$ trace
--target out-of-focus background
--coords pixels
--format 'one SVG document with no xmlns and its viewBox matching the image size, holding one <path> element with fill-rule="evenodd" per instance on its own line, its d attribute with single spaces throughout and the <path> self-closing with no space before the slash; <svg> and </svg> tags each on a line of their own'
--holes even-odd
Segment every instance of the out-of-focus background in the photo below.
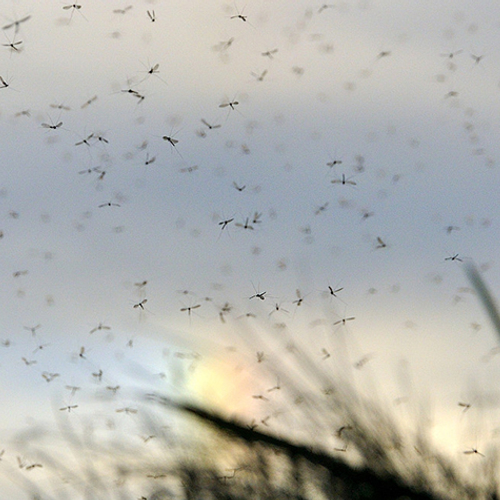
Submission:
<svg viewBox="0 0 500 500">
<path fill-rule="evenodd" d="M 369 394 L 398 419 L 422 411 L 438 448 L 460 461 L 476 459 L 463 453 L 499 438 L 495 422 L 499 401 L 497 339 L 462 269 L 467 260 L 475 262 L 494 291 L 500 289 L 498 258 L 499 181 L 500 9 L 496 2 L 438 2 L 336 1 L 330 5 L 312 1 L 83 1 L 79 3 L 0 1 L 0 230 L 1 322 L 0 339 L 0 450 L 5 450 L 0 468 L 34 459 L 12 452 L 13 437 L 62 416 L 78 423 L 100 397 L 100 416 L 112 422 L 134 417 L 136 401 L 125 388 L 140 388 L 195 401 L 253 422 L 267 418 L 261 428 L 278 433 L 288 425 L 279 415 L 294 403 L 283 394 L 294 389 L 294 356 L 304 356 L 327 377 L 340 369 L 361 394 Z"/>
</svg>

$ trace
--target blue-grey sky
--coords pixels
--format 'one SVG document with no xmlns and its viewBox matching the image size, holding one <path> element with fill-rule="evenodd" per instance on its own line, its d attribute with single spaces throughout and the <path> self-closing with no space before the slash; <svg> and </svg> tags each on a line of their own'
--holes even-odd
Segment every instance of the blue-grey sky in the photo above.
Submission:
<svg viewBox="0 0 500 500">
<path fill-rule="evenodd" d="M 14 432 L 54 418 L 53 406 L 79 405 L 68 417 L 84 415 L 92 398 L 110 386 L 142 385 L 176 396 L 194 395 L 200 401 L 248 418 L 266 411 L 251 398 L 274 377 L 272 357 L 285 363 L 290 338 L 327 374 L 340 355 L 362 393 L 377 379 L 378 397 L 394 413 L 394 402 L 410 396 L 430 411 L 435 442 L 461 462 L 464 450 L 495 439 L 495 425 L 474 428 L 474 418 L 494 419 L 497 399 L 498 358 L 489 354 L 498 341 L 462 270 L 469 259 L 480 265 L 492 290 L 500 290 L 498 262 L 499 180 L 500 10 L 496 2 L 345 1 L 332 4 L 310 1 L 139 1 L 82 1 L 79 10 L 62 2 L 0 1 L 0 83 L 1 172 L 0 177 L 0 259 L 2 317 L 0 355 L 1 393 L 0 450 L 5 448 L 3 463 L 16 464 Z M 119 393 L 108 404 L 109 418 L 116 418 L 116 410 L 135 403 Z M 403 363 L 413 375 L 411 387 L 400 382 Z M 257 352 L 264 352 L 269 362 L 257 362 Z M 269 430 L 284 429 L 278 417 Z M 465 415 L 459 401 L 473 405 Z M 83 388 L 72 395 L 68 385 Z M 265 291 L 265 300 L 250 297 Z"/>
</svg>

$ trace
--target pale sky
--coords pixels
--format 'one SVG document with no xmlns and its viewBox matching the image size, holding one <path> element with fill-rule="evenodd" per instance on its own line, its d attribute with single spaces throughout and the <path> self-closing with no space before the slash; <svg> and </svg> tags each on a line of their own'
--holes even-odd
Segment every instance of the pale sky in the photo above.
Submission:
<svg viewBox="0 0 500 500">
<path fill-rule="evenodd" d="M 39 422 L 49 425 L 61 406 L 78 405 L 67 418 L 83 419 L 107 385 L 122 388 L 99 409 L 114 420 L 117 409 L 136 404 L 126 388 L 153 389 L 175 397 L 188 397 L 251 421 L 270 411 L 252 399 L 279 376 L 290 381 L 268 406 L 286 410 L 296 372 L 283 373 L 293 359 L 285 346 L 292 340 L 327 375 L 341 368 L 363 394 L 377 389 L 377 400 L 399 419 L 402 413 L 393 403 L 407 397 L 430 412 L 436 444 L 462 464 L 463 451 L 498 439 L 494 423 L 477 426 L 475 421 L 494 422 L 498 401 L 499 357 L 488 356 L 498 339 L 463 273 L 463 263 L 471 259 L 485 270 L 484 277 L 494 292 L 500 291 L 500 274 L 497 253 L 499 223 L 500 9 L 496 2 L 353 2 L 192 0 L 188 2 L 82 0 L 80 10 L 62 2 L 0 1 L 0 71 L 1 195 L 0 199 L 2 327 L 0 333 L 1 408 L 0 450 L 5 449 L 2 464 L 16 465 L 15 434 Z M 275 419 L 268 431 L 282 432 L 288 423 Z M 412 385 L 401 383 L 403 364 L 411 373 Z M 458 402 L 472 404 L 466 413 Z M 82 387 L 74 395 L 66 386 Z M 91 374 L 103 371 L 102 382 Z"/>
</svg>

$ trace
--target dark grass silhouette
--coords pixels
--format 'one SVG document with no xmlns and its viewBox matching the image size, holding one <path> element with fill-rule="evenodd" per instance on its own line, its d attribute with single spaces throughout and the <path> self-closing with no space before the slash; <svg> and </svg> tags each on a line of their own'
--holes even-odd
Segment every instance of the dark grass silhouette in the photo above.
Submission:
<svg viewBox="0 0 500 500">
<path fill-rule="evenodd" d="M 387 500 L 428 499 L 497 499 L 498 458 L 494 452 L 474 462 L 467 477 L 452 461 L 439 454 L 416 417 L 413 429 L 401 428 L 394 418 L 373 401 L 359 395 L 347 379 L 331 379 L 309 357 L 296 357 L 291 398 L 298 394 L 306 394 L 310 384 L 330 388 L 321 400 L 306 396 L 299 406 L 305 421 L 305 440 L 296 438 L 291 427 L 272 432 L 262 425 L 244 421 L 195 404 L 175 400 L 156 393 L 136 395 L 138 417 L 131 418 L 129 425 L 113 439 L 104 438 L 103 426 L 96 417 L 73 424 L 66 414 L 59 415 L 58 431 L 54 435 L 41 428 L 18 436 L 16 441 L 20 451 L 18 468 L 9 471 L 30 499 L 128 499 L 149 500 L 172 499 L 383 499 Z M 466 269 L 468 276 L 500 335 L 500 325 L 496 304 L 476 268 L 470 264 Z M 321 433 L 328 428 L 344 441 L 344 448 L 333 448 L 325 439 L 322 445 Z M 36 469 L 36 463 L 43 464 L 44 477 Z M 31 462 L 25 460 L 22 456 L 31 456 Z"/>
</svg>

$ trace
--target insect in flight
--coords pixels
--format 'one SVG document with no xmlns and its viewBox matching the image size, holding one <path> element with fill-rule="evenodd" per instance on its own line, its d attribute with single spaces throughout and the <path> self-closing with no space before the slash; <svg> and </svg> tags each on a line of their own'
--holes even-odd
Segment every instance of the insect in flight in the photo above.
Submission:
<svg viewBox="0 0 500 500">
<path fill-rule="evenodd" d="M 355 319 L 355 317 L 345 317 L 347 318 L 343 318 L 333 323 L 334 326 L 340 324 L 345 325 L 347 321 L 351 321 Z"/>
<path fill-rule="evenodd" d="M 353 177 L 347 178 L 346 179 L 345 174 L 342 174 L 341 178 L 331 180 L 331 184 L 351 185 L 355 186 L 357 182 L 350 180 Z"/>
<path fill-rule="evenodd" d="M 213 124 L 208 123 L 205 119 L 201 119 L 201 122 L 210 130 L 216 129 L 221 127 L 221 125 L 219 124 L 211 125 Z"/>
<path fill-rule="evenodd" d="M 20 24 L 27 21 L 31 18 L 31 14 L 26 16 L 18 20 L 15 20 L 2 27 L 3 30 L 7 30 L 13 27 L 15 28 L 15 32 L 16 34 L 18 33 Z"/>
<path fill-rule="evenodd" d="M 151 11 L 147 10 L 147 14 L 151 21 L 151 22 L 155 22 L 156 21 L 156 17 L 155 12 L 154 10 Z"/>
<path fill-rule="evenodd" d="M 133 305 L 133 308 L 139 308 L 143 310 L 145 309 L 144 306 L 144 305 L 147 301 L 147 299 L 143 299 L 142 301 Z"/>
</svg>

